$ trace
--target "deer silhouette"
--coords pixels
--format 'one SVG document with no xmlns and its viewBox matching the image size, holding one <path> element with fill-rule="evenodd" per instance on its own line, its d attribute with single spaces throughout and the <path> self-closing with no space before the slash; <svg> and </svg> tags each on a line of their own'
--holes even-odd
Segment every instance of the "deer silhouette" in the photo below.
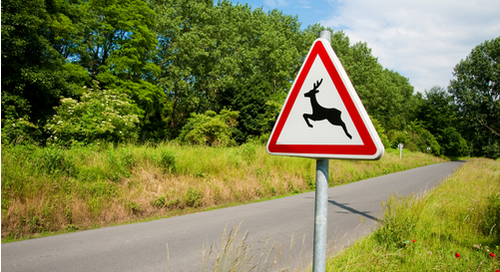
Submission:
<svg viewBox="0 0 500 272">
<path fill-rule="evenodd" d="M 336 125 L 342 127 L 346 135 L 350 140 L 352 137 L 348 132 L 345 123 L 341 120 L 341 114 L 342 112 L 335 108 L 325 108 L 320 105 L 319 104 L 316 97 L 316 94 L 319 93 L 318 88 L 322 84 L 323 79 L 313 84 L 313 88 L 308 92 L 304 94 L 304 96 L 310 98 L 313 112 L 312 114 L 303 114 L 303 117 L 310 128 L 314 127 L 308 120 L 318 121 L 327 119 L 332 125 Z"/>
</svg>

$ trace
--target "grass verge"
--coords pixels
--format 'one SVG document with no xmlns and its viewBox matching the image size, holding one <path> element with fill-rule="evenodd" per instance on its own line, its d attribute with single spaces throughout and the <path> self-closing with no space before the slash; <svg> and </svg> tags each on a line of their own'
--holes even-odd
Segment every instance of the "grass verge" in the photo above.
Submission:
<svg viewBox="0 0 500 272">
<path fill-rule="evenodd" d="M 170 216 L 267 199 L 313 190 L 315 183 L 315 161 L 310 159 L 275 156 L 270 156 L 263 146 L 248 144 L 232 148 L 213 148 L 161 144 L 157 145 L 126 145 L 122 146 L 100 145 L 64 149 L 29 146 L 4 146 L 1 150 L 2 169 L 1 176 L 2 242 L 95 228 Z M 389 149 L 380 161 L 330 161 L 330 186 L 342 184 L 443 161 L 442 159 L 419 153 L 404 152 L 400 161 L 399 151 Z"/>
<path fill-rule="evenodd" d="M 436 270 L 449 271 L 495 271 L 500 269 L 500 199 L 500 162 L 486 159 L 471 159 L 445 182 L 422 197 L 399 197 L 394 195 L 383 203 L 384 213 L 381 226 L 370 235 L 354 244 L 327 261 L 327 271 L 432 271 Z"/>
</svg>

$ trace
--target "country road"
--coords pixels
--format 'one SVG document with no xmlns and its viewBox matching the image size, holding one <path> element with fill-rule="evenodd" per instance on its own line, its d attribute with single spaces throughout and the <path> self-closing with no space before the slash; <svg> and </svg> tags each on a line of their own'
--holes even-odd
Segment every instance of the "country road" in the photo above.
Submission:
<svg viewBox="0 0 500 272">
<path fill-rule="evenodd" d="M 259 256 L 259 249 L 263 247 L 267 236 L 271 242 L 276 241 L 276 248 L 271 257 L 275 257 L 278 247 L 283 246 L 275 267 L 271 271 L 288 268 L 292 271 L 309 267 L 312 258 L 314 199 L 314 192 L 309 192 L 279 199 L 141 223 L 98 229 L 17 242 L 1 244 L 1 268 L 2 272 L 19 271 L 51 271 L 196 271 L 202 259 L 200 251 L 203 245 L 207 250 L 211 244 L 220 245 L 223 232 L 226 226 L 228 230 L 241 223 L 240 232 L 248 231 L 248 243 L 255 243 L 250 253 Z M 376 225 L 376 219 L 381 215 L 382 209 L 381 201 L 386 199 L 394 192 L 403 195 L 414 193 L 418 194 L 430 189 L 461 166 L 463 162 L 448 162 L 423 167 L 335 187 L 329 189 L 328 224 L 328 237 L 332 252 L 336 251 L 350 242 L 371 232 Z M 290 251 L 292 236 L 295 243 Z"/>
</svg>

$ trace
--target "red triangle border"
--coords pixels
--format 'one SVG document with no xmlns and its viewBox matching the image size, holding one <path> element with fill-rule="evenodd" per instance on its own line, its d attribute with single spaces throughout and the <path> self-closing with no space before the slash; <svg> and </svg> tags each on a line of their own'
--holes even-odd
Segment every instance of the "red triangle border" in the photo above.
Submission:
<svg viewBox="0 0 500 272">
<path fill-rule="evenodd" d="M 377 152 L 377 148 L 361 116 L 338 71 L 328 53 L 322 41 L 318 39 L 314 43 L 302 68 L 293 85 L 291 92 L 281 113 L 269 140 L 268 149 L 269 153 L 279 153 L 284 155 L 299 156 L 302 154 L 307 155 L 311 155 L 317 154 L 323 157 L 330 155 L 336 157 L 344 155 L 349 156 L 374 156 Z M 277 144 L 277 141 L 282 131 L 304 82 L 307 77 L 317 55 L 320 57 L 340 96 L 358 132 L 363 143 L 362 145 L 318 144 Z"/>
</svg>

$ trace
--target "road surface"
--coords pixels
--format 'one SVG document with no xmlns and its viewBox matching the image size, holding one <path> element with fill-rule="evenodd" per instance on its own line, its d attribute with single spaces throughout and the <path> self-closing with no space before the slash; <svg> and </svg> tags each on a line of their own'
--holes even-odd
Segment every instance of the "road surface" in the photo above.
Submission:
<svg viewBox="0 0 500 272">
<path fill-rule="evenodd" d="M 237 224 L 241 232 L 248 232 L 248 244 L 253 245 L 250 255 L 254 255 L 256 261 L 262 248 L 270 249 L 270 245 L 265 246 L 266 237 L 272 243 L 277 242 L 267 264 L 272 264 L 272 259 L 277 258 L 272 271 L 288 268 L 292 271 L 308 268 L 312 260 L 314 216 L 314 192 L 309 192 L 279 199 L 141 223 L 92 230 L 17 242 L 1 244 L 1 267 L 3 272 L 18 271 L 29 271 L 46 272 L 66 271 L 197 271 L 203 259 L 200 251 L 202 247 L 208 250 L 211 244 L 220 247 L 225 227 L 228 233 Z M 386 200 L 394 191 L 403 196 L 413 193 L 420 194 L 430 189 L 461 166 L 462 162 L 448 162 L 423 167 L 335 187 L 329 189 L 328 222 L 328 235 L 330 250 L 334 252 L 372 231 L 377 226 L 376 219 L 380 218 L 382 210 L 381 200 Z M 290 250 L 291 240 L 295 241 Z M 281 246 L 280 254 L 276 254 Z"/>
</svg>

